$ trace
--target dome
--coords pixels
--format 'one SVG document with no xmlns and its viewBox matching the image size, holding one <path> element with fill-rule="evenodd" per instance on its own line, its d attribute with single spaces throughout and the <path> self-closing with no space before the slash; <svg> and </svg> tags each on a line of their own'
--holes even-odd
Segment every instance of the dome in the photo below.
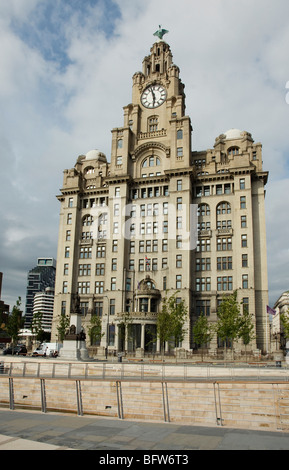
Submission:
<svg viewBox="0 0 289 470">
<path fill-rule="evenodd" d="M 225 134 L 227 140 L 234 139 L 240 139 L 244 136 L 242 134 L 243 132 L 238 129 L 235 129 L 233 128 L 224 133 L 224 136 Z"/>
<path fill-rule="evenodd" d="M 90 150 L 86 155 L 86 160 L 95 160 L 105 162 L 107 161 L 105 154 L 96 149 L 92 150 Z"/>
</svg>

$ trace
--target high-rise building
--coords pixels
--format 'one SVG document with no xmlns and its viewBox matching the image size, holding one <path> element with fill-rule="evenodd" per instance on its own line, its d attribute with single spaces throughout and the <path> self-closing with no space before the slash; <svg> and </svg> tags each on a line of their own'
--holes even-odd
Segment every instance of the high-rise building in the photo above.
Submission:
<svg viewBox="0 0 289 470">
<path fill-rule="evenodd" d="M 232 129 L 217 137 L 212 149 L 203 151 L 192 151 L 191 144 L 192 127 L 190 117 L 185 114 L 185 94 L 179 68 L 174 64 L 169 44 L 161 39 L 152 46 L 149 56 L 144 58 L 142 70 L 132 76 L 132 102 L 124 108 L 124 126 L 112 129 L 112 144 L 110 161 L 97 149 L 78 157 L 74 168 L 64 171 L 63 187 L 58 198 L 61 204 L 54 311 L 54 324 L 52 334 L 55 338 L 58 315 L 72 313 L 77 305 L 83 316 L 83 325 L 86 330 L 92 315 L 101 316 L 104 334 L 100 344 L 118 350 L 161 350 L 156 335 L 156 321 L 164 297 L 176 293 L 176 303 L 183 299 L 188 309 L 185 339 L 180 346 L 188 350 L 196 347 L 192 332 L 193 324 L 202 312 L 213 322 L 217 319 L 217 308 L 224 295 L 237 291 L 237 297 L 254 317 L 256 339 L 251 345 L 252 349 L 266 349 L 266 307 L 268 300 L 264 202 L 267 173 L 262 170 L 262 145 L 254 142 L 250 133 Z M 216 337 L 209 345 L 211 352 L 216 352 L 222 345 Z M 127 322 L 130 332 L 124 341 L 123 328 Z"/>
<path fill-rule="evenodd" d="M 44 291 L 48 287 L 54 288 L 55 283 L 56 267 L 56 260 L 53 258 L 37 258 L 37 266 L 30 270 L 27 277 L 27 285 L 25 317 L 25 321 L 24 328 L 30 328 L 32 323 L 33 315 L 33 307 L 34 297 L 36 293 Z"/>
<path fill-rule="evenodd" d="M 42 328 L 46 332 L 51 333 L 52 325 L 53 314 L 54 296 L 54 288 L 50 287 L 46 287 L 45 291 L 39 292 L 34 295 L 33 308 L 33 315 L 40 313 L 42 314 L 41 323 Z"/>
</svg>

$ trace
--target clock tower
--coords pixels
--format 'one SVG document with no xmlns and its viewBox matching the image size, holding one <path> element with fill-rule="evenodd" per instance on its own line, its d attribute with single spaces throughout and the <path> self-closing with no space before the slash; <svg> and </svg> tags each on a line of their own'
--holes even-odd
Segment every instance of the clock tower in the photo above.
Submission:
<svg viewBox="0 0 289 470">
<path fill-rule="evenodd" d="M 193 326 L 202 314 L 206 315 L 210 323 L 216 323 L 218 310 L 224 296 L 237 292 L 238 301 L 253 317 L 255 335 L 250 344 L 251 350 L 268 351 L 268 324 L 266 316 L 268 297 L 264 198 L 268 173 L 262 169 L 262 145 L 255 142 L 249 132 L 233 129 L 218 135 L 211 150 L 191 151 L 191 119 L 186 114 L 184 86 L 180 78 L 180 70 L 174 63 L 169 45 L 162 38 L 167 31 L 160 28 L 155 34 L 158 38 L 142 62 L 142 69 L 132 76 L 132 102 L 124 107 L 123 125 L 113 129 L 110 162 L 100 150 L 92 150 L 78 157 L 74 168 L 64 171 L 63 187 L 58 198 L 61 204 L 52 339 L 57 338 L 57 327 L 60 314 L 74 316 L 80 312 L 82 325 L 86 333 L 91 330 L 91 323 L 96 315 L 102 319 L 102 338 L 87 338 L 87 345 L 97 347 L 97 355 L 114 351 L 124 351 L 141 356 L 151 352 L 160 353 L 161 347 L 157 334 L 157 322 L 165 297 L 176 296 L 176 303 L 184 303 L 187 309 L 184 339 L 166 342 L 166 351 L 191 356 L 198 346 L 193 336 Z M 206 347 L 214 355 L 224 348 L 224 340 L 215 336 Z M 243 346 L 241 339 L 235 347 L 241 353 Z M 75 298 L 79 299 L 79 309 L 75 312 Z"/>
</svg>

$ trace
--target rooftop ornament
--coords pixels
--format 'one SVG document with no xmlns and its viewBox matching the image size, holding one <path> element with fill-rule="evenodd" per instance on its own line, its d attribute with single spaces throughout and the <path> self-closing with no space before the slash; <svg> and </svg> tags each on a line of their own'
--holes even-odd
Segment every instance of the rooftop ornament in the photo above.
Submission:
<svg viewBox="0 0 289 470">
<path fill-rule="evenodd" d="M 167 30 L 162 28 L 160 24 L 159 26 L 159 28 L 154 34 L 154 36 L 156 36 L 161 40 L 164 38 L 162 37 L 170 31 Z"/>
</svg>

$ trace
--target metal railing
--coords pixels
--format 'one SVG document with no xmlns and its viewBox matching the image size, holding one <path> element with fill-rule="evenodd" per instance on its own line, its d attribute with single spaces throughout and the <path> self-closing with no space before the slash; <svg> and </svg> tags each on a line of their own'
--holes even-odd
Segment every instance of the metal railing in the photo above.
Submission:
<svg viewBox="0 0 289 470">
<path fill-rule="evenodd" d="M 103 380 L 106 379 L 125 380 L 123 379 L 142 380 L 150 379 L 157 380 L 179 380 L 183 381 L 202 380 L 238 380 L 242 379 L 247 380 L 268 380 L 289 381 L 289 371 L 287 367 L 281 368 L 277 368 L 273 366 L 253 365 L 235 365 L 189 364 L 185 363 L 176 365 L 163 363 L 159 364 L 139 363 L 80 362 L 60 362 L 45 360 L 41 361 L 5 362 L 0 363 L 0 376 L 17 377 L 54 378 L 91 379 L 95 380 L 99 379 Z"/>
</svg>

